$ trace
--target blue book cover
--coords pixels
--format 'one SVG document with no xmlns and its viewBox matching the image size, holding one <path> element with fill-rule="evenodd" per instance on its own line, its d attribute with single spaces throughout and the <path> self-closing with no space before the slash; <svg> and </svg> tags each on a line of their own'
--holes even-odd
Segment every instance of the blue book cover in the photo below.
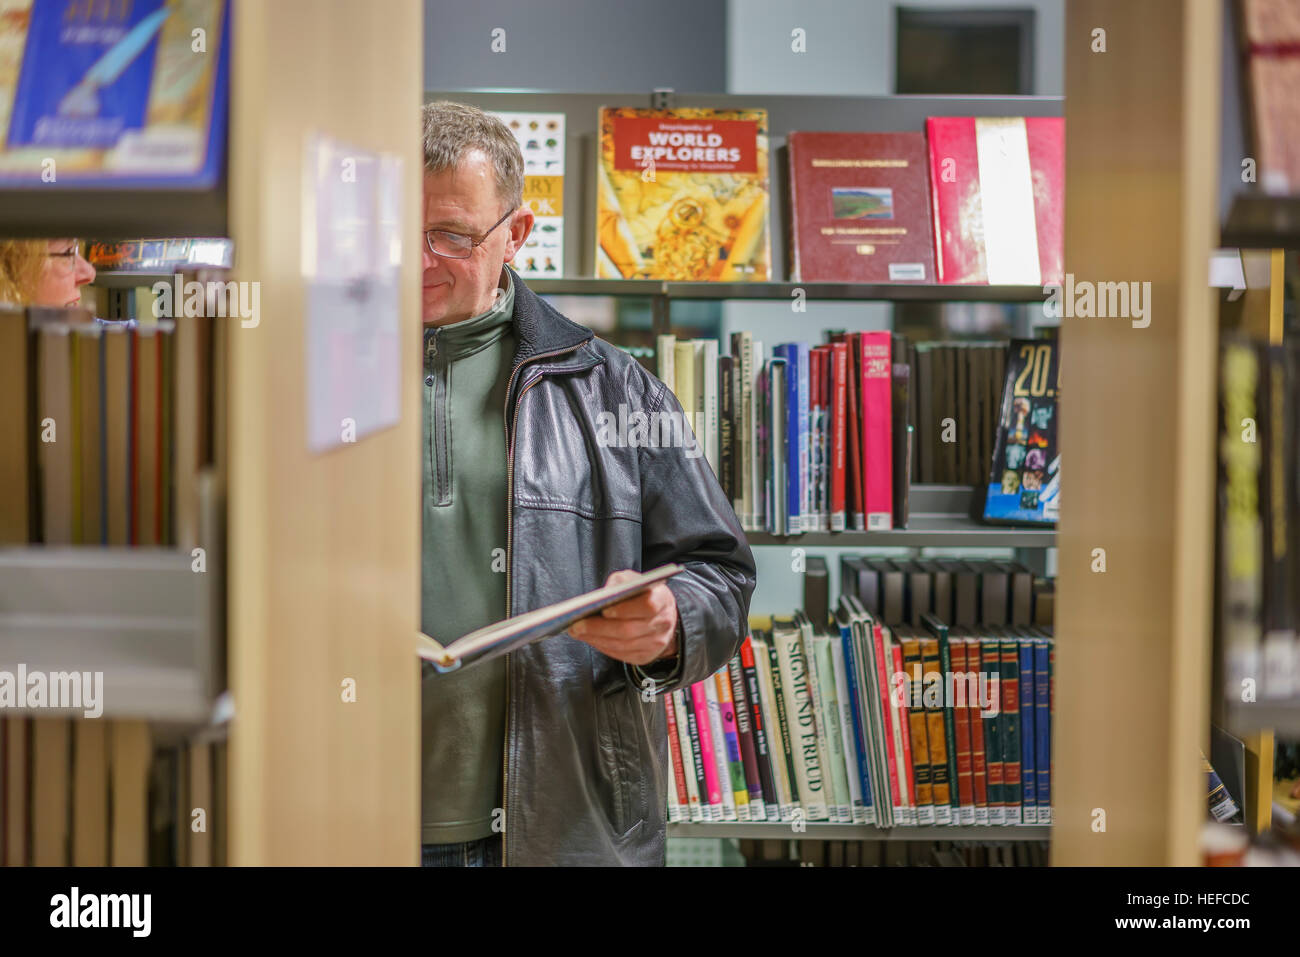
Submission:
<svg viewBox="0 0 1300 957">
<path fill-rule="evenodd" d="M 1021 763 L 1022 823 L 1036 823 L 1037 789 L 1036 764 L 1036 695 L 1034 675 L 1034 651 L 1032 642 L 1022 639 L 1019 643 L 1019 694 Z"/>
<path fill-rule="evenodd" d="M 868 810 L 869 822 L 876 823 L 869 770 L 869 757 L 859 709 L 859 692 L 857 680 L 858 670 L 853 644 L 851 624 L 840 624 L 841 641 L 844 654 L 848 689 L 851 705 L 854 739 L 858 757 L 857 763 L 863 800 Z"/>
<path fill-rule="evenodd" d="M 1036 756 L 1037 802 L 1039 810 L 1039 823 L 1051 823 L 1050 787 L 1051 743 L 1049 684 L 1049 647 L 1046 639 L 1039 638 L 1034 641 L 1035 706 L 1036 713 L 1035 734 L 1037 751 Z"/>
<path fill-rule="evenodd" d="M 102 151 L 103 159 L 90 166 L 76 158 L 68 169 L 57 168 L 57 183 L 71 182 L 78 186 L 180 186 L 209 187 L 215 184 L 223 166 L 227 116 L 229 49 L 225 1 L 213 0 L 186 9 L 165 0 L 134 0 L 118 3 L 76 3 L 71 0 L 33 0 L 29 16 L 21 66 L 13 91 L 13 102 L 7 130 L 0 127 L 4 150 L 40 156 L 39 151 Z M 0 179 L 29 181 L 45 175 L 45 167 L 32 166 L 6 172 Z M 190 27 L 202 23 L 209 48 L 193 51 Z M 193 69 L 177 67 L 188 57 L 199 66 Z"/>
<path fill-rule="evenodd" d="M 806 427 L 806 416 L 801 415 L 799 397 L 800 393 L 799 358 L 797 346 L 791 342 L 775 346 L 774 355 L 784 359 L 786 363 L 785 428 L 784 442 L 786 485 L 786 518 L 784 535 L 802 533 L 802 521 L 803 483 L 801 449 L 801 427 Z"/>
</svg>

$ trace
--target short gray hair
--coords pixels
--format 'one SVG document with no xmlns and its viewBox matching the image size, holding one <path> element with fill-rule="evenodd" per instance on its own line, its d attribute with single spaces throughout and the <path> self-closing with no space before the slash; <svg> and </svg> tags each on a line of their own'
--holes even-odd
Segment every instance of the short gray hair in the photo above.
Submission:
<svg viewBox="0 0 1300 957">
<path fill-rule="evenodd" d="M 493 165 L 497 194 L 509 210 L 521 206 L 524 181 L 524 165 L 521 151 L 515 137 L 501 120 L 476 107 L 446 100 L 440 100 L 425 104 L 422 111 L 423 121 L 424 163 L 426 172 L 438 172 L 458 166 L 468 152 L 475 149 L 483 151 Z"/>
</svg>

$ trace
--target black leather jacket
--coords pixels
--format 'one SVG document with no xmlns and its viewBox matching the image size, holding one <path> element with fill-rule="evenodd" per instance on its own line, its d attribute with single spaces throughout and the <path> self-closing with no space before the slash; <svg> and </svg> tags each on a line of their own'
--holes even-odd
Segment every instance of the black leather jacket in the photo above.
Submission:
<svg viewBox="0 0 1300 957">
<path fill-rule="evenodd" d="M 674 394 L 630 356 L 562 316 L 511 274 L 515 289 L 514 322 L 518 343 L 506 408 L 509 488 L 507 586 L 509 613 L 517 614 L 597 588 L 615 569 L 648 569 L 674 560 L 688 569 L 669 581 L 681 622 L 679 657 L 673 669 L 629 667 L 566 635 L 545 639 L 507 656 L 504 847 L 506 865 L 662 865 L 665 860 L 667 787 L 674 787 L 668 753 L 663 694 L 706 678 L 735 654 L 746 633 L 749 602 L 755 583 L 755 563 L 733 510 L 703 456 L 672 447 L 625 447 L 597 441 L 601 411 L 681 411 Z"/>
</svg>

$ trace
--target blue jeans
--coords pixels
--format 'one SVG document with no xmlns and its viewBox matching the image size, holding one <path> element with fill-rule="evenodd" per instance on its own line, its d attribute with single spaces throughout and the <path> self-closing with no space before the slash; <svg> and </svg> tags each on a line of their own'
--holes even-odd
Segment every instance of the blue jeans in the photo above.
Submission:
<svg viewBox="0 0 1300 957">
<path fill-rule="evenodd" d="M 502 866 L 502 835 L 498 833 L 482 839 L 462 843 L 444 844 L 422 844 L 422 866 L 429 867 L 497 867 Z"/>
</svg>

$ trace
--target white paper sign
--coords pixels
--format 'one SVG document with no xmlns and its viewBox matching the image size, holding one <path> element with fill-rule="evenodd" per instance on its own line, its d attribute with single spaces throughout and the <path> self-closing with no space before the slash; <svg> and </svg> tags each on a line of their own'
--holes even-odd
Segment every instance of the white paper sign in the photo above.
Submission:
<svg viewBox="0 0 1300 957">
<path fill-rule="evenodd" d="M 362 437 L 397 423 L 400 416 L 401 355 L 399 326 L 401 242 L 401 158 L 357 149 L 319 135 L 308 138 L 305 152 L 302 273 L 306 282 L 307 416 L 309 448 L 316 453 L 359 441 Z"/>
</svg>

